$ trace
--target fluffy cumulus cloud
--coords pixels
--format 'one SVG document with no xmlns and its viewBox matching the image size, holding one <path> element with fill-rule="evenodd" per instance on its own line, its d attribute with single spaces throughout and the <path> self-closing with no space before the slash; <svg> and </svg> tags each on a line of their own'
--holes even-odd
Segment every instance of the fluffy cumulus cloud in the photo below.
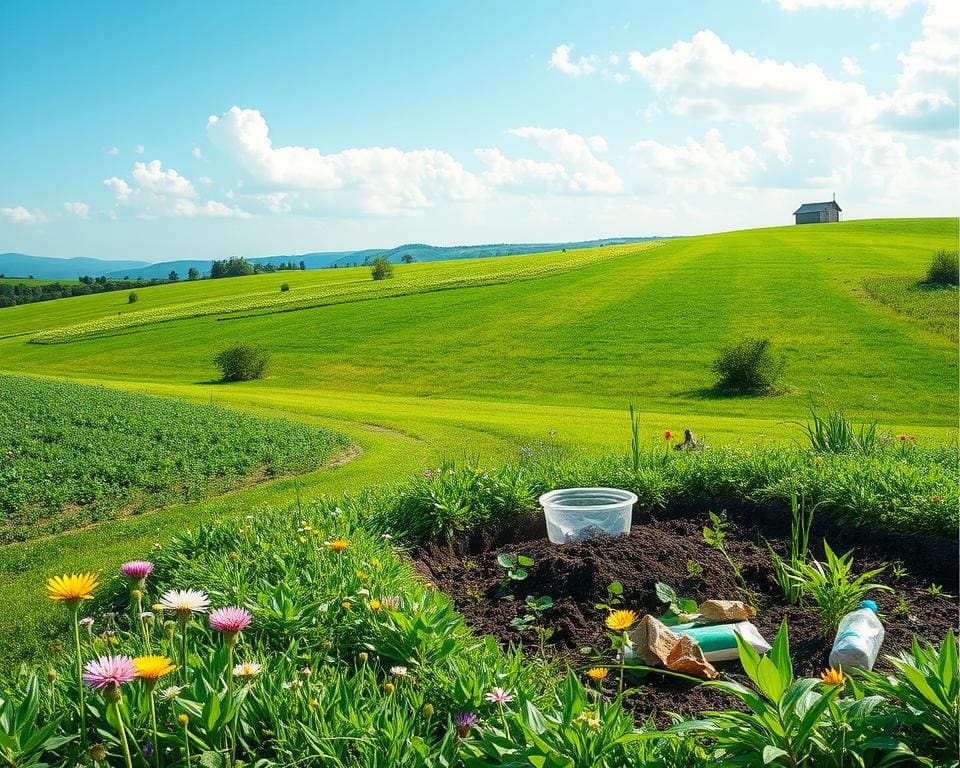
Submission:
<svg viewBox="0 0 960 768">
<path fill-rule="evenodd" d="M 958 80 L 960 76 L 960 4 L 955 0 L 933 0 L 929 4 L 923 17 L 921 37 L 897 57 L 902 68 L 893 94 L 884 99 L 878 120 L 886 125 L 913 130 L 939 129 L 957 130 Z"/>
<path fill-rule="evenodd" d="M 636 50 L 628 56 L 630 69 L 666 100 L 670 110 L 677 115 L 722 120 L 742 117 L 757 124 L 781 123 L 800 115 L 817 115 L 831 112 L 840 114 L 847 123 L 858 123 L 869 109 L 871 100 L 867 90 L 861 84 L 831 79 L 817 64 L 798 64 L 758 58 L 742 50 L 735 50 L 711 30 L 701 30 L 688 41 L 678 41 L 671 47 L 644 53 Z"/>
<path fill-rule="evenodd" d="M 457 201 L 475 200 L 483 196 L 484 188 L 478 176 L 468 171 L 448 153 L 435 149 L 401 150 L 394 147 L 353 148 L 326 154 L 319 149 L 299 146 L 274 146 L 265 120 L 258 110 L 235 107 L 219 117 L 210 116 L 207 127 L 208 135 L 214 144 L 237 159 L 259 183 L 280 189 L 345 190 L 359 194 L 361 209 L 368 213 L 389 214 L 415 211 L 430 207 L 438 199 Z"/>
<path fill-rule="evenodd" d="M 114 193 L 118 205 L 134 209 L 139 217 L 152 218 L 165 216 L 182 217 L 248 218 L 252 215 L 238 207 L 230 206 L 215 200 L 199 201 L 197 190 L 190 181 L 171 168 L 164 169 L 160 160 L 154 160 L 147 163 L 135 162 L 129 181 L 115 176 L 104 180 L 104 185 Z"/>
<path fill-rule="evenodd" d="M 549 60 L 549 66 L 565 74 L 575 77 L 592 74 L 597 71 L 598 60 L 597 56 L 589 56 L 581 57 L 577 60 L 571 59 L 572 45 L 561 44 L 556 47 Z"/>
<path fill-rule="evenodd" d="M 841 67 L 845 74 L 854 77 L 861 75 L 864 71 L 855 57 L 845 56 L 841 58 Z"/>
<path fill-rule="evenodd" d="M 90 207 L 87 203 L 76 201 L 78 202 L 64 202 L 64 209 L 70 214 L 82 219 L 88 218 L 90 211 Z"/>
<path fill-rule="evenodd" d="M 32 211 L 22 205 L 17 205 L 13 207 L 6 207 L 0 208 L 0 217 L 13 223 L 20 224 L 29 224 L 42 222 L 46 219 L 45 215 L 38 209 Z"/>
<path fill-rule="evenodd" d="M 711 128 L 701 142 L 689 137 L 684 144 L 670 145 L 651 140 L 640 140 L 631 146 L 630 151 L 640 173 L 648 181 L 655 178 L 658 187 L 665 187 L 671 192 L 716 194 L 728 187 L 746 184 L 754 173 L 762 168 L 763 164 L 755 150 L 747 145 L 732 150 L 723 143 L 719 130 Z"/>
<path fill-rule="evenodd" d="M 595 155 L 608 149 L 602 136 L 586 137 L 557 128 L 523 127 L 508 131 L 509 135 L 532 142 L 546 158 L 509 157 L 499 148 L 480 148 L 473 154 L 484 168 L 473 172 L 448 153 L 437 149 L 400 150 L 394 147 L 353 148 L 327 153 L 316 147 L 274 146 L 267 122 L 258 110 L 234 107 L 222 115 L 210 117 L 207 129 L 212 143 L 238 162 L 266 193 L 257 199 L 269 212 L 287 212 L 290 201 L 276 194 L 294 191 L 321 197 L 324 206 L 356 208 L 365 213 L 388 215 L 419 212 L 443 202 L 485 202 L 497 193 L 524 192 L 534 190 L 573 193 L 616 193 L 623 185 L 612 166 Z"/>
<path fill-rule="evenodd" d="M 595 136 L 589 139 L 561 128 L 546 128 L 527 126 L 508 131 L 514 136 L 532 141 L 556 163 L 563 166 L 567 188 L 573 192 L 606 193 L 617 193 L 623 189 L 623 182 L 611 164 L 597 157 L 594 153 L 605 151 L 607 146 L 603 137 Z"/>
</svg>

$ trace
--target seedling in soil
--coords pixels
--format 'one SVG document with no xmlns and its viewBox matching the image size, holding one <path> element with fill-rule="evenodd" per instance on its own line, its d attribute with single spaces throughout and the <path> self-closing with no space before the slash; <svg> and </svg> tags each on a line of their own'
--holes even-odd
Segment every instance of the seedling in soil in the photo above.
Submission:
<svg viewBox="0 0 960 768">
<path fill-rule="evenodd" d="M 543 596 L 538 598 L 528 595 L 525 602 L 529 613 L 513 619 L 510 624 L 520 632 L 524 632 L 533 629 L 537 636 L 538 646 L 540 657 L 545 659 L 545 643 L 554 635 L 554 629 L 544 626 L 542 620 L 545 612 L 554 606 L 551 596 Z"/>
<path fill-rule="evenodd" d="M 746 603 L 756 605 L 756 599 L 743 578 L 741 568 L 733 560 L 726 549 L 724 543 L 727 532 L 728 522 L 719 515 L 711 511 L 709 517 L 712 525 L 704 526 L 703 533 L 704 542 L 722 554 L 739 584 L 738 590 Z"/>
<path fill-rule="evenodd" d="M 849 612 L 855 610 L 870 591 L 878 589 L 893 591 L 890 587 L 868 581 L 881 573 L 886 568 L 882 567 L 868 571 L 855 578 L 851 578 L 853 567 L 852 550 L 838 557 L 824 540 L 825 565 L 817 561 L 802 564 L 797 570 L 791 569 L 791 577 L 797 582 L 804 594 L 810 597 L 816 605 L 820 617 L 822 633 L 826 636 L 830 636 L 843 616 Z"/>
<path fill-rule="evenodd" d="M 895 581 L 899 581 L 906 577 L 908 573 L 905 567 L 902 562 L 898 561 L 892 565 L 891 574 Z"/>
<path fill-rule="evenodd" d="M 514 581 L 522 581 L 527 578 L 528 574 L 527 568 L 533 566 L 534 560 L 528 556 L 506 552 L 497 555 L 497 564 L 506 571 L 505 577 L 500 586 L 499 591 L 502 595 L 508 596 L 512 599 L 510 584 Z"/>
<path fill-rule="evenodd" d="M 659 600 L 668 606 L 667 611 L 661 618 L 662 623 L 669 625 L 681 623 L 680 614 L 696 613 L 698 606 L 696 601 L 688 597 L 680 597 L 672 587 L 662 582 L 656 582 L 655 587 L 655 592 Z"/>
<path fill-rule="evenodd" d="M 607 588 L 607 597 L 605 603 L 596 603 L 595 608 L 600 611 L 612 611 L 614 606 L 622 604 L 623 585 L 618 581 L 612 581 Z"/>
<path fill-rule="evenodd" d="M 927 590 L 928 594 L 932 597 L 953 597 L 943 591 L 942 585 L 931 583 Z"/>
<path fill-rule="evenodd" d="M 772 561 L 775 578 L 789 604 L 797 604 L 801 596 L 801 587 L 790 575 L 807 562 L 809 549 L 809 534 L 812 523 L 814 507 L 807 514 L 802 500 L 798 502 L 797 496 L 793 493 L 791 500 L 792 525 L 791 530 L 791 545 L 789 563 L 779 556 L 768 543 L 767 547 Z"/>
<path fill-rule="evenodd" d="M 693 560 L 688 560 L 686 565 L 689 578 L 701 578 L 705 568 L 698 562 Z"/>
<path fill-rule="evenodd" d="M 905 598 L 901 596 L 897 605 L 891 613 L 895 616 L 899 616 L 903 617 L 907 616 L 909 612 L 910 606 L 909 602 Z"/>
</svg>

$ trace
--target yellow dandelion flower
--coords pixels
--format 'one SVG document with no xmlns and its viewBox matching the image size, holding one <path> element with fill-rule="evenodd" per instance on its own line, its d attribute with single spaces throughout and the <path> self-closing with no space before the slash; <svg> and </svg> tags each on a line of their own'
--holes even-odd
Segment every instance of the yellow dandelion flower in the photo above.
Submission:
<svg viewBox="0 0 960 768">
<path fill-rule="evenodd" d="M 368 604 L 371 611 L 377 611 L 381 610 L 382 606 L 381 602 L 376 599 L 371 599 Z"/>
<path fill-rule="evenodd" d="M 319 701 L 315 698 L 311 698 L 308 703 L 310 708 L 315 708 L 319 706 Z"/>
<path fill-rule="evenodd" d="M 176 667 L 168 657 L 164 656 L 143 656 L 134 658 L 133 661 L 138 677 L 150 681 L 154 681 L 176 669 Z"/>
<path fill-rule="evenodd" d="M 341 603 L 341 607 L 346 610 L 349 610 L 351 607 L 351 603 L 348 601 L 344 601 Z"/>
<path fill-rule="evenodd" d="M 617 610 L 610 613 L 606 619 L 606 626 L 610 629 L 616 631 L 627 631 L 637 620 L 637 613 L 631 610 Z"/>
<path fill-rule="evenodd" d="M 94 590 L 98 587 L 98 580 L 96 574 L 89 573 L 71 574 L 49 578 L 46 583 L 47 597 L 53 601 L 61 601 L 70 604 L 77 604 L 81 601 L 92 599 Z"/>
<path fill-rule="evenodd" d="M 825 669 L 820 676 L 821 681 L 826 685 L 831 686 L 844 686 L 844 675 L 841 667 Z"/>
<path fill-rule="evenodd" d="M 609 675 L 609 669 L 605 667 L 595 667 L 588 670 L 586 674 L 591 679 L 597 682 L 604 680 Z"/>
<path fill-rule="evenodd" d="M 337 539 L 330 542 L 329 547 L 332 551 L 337 552 L 342 552 L 348 549 L 350 545 L 348 541 L 343 539 Z"/>
<path fill-rule="evenodd" d="M 389 694 L 393 692 L 395 690 L 395 686 L 393 683 L 387 682 L 384 686 L 384 688 L 385 692 Z"/>
</svg>

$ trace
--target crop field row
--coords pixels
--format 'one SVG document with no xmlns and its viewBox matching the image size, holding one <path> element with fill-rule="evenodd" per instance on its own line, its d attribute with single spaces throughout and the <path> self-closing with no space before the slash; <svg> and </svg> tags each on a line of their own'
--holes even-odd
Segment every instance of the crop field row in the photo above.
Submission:
<svg viewBox="0 0 960 768">
<path fill-rule="evenodd" d="M 915 279 L 899 277 L 880 277 L 864 281 L 864 289 L 871 298 L 889 307 L 899 314 L 908 318 L 929 332 L 942 336 L 955 343 L 958 341 L 958 295 L 956 287 L 942 286 L 929 286 L 918 283 Z"/>
<path fill-rule="evenodd" d="M 291 422 L 259 418 L 213 406 L 202 406 L 68 383 L 0 375 L 0 543 L 20 541 L 81 526 L 174 500 L 189 501 L 229 488 L 250 477 L 265 478 L 317 468 L 336 449 L 345 447 L 345 439 L 330 431 Z"/>
<path fill-rule="evenodd" d="M 393 279 L 380 281 L 368 280 L 344 281 L 329 287 L 266 293 L 251 293 L 243 295 L 154 308 L 103 317 L 93 320 L 38 332 L 31 340 L 37 343 L 63 343 L 139 326 L 218 314 L 287 311 L 372 299 L 394 297 L 457 288 L 466 288 L 547 277 L 629 254 L 633 254 L 660 246 L 660 241 L 635 245 L 614 246 L 524 257 L 520 260 L 489 259 L 469 265 L 470 269 L 459 269 L 453 275 L 440 270 L 399 272 Z"/>
</svg>

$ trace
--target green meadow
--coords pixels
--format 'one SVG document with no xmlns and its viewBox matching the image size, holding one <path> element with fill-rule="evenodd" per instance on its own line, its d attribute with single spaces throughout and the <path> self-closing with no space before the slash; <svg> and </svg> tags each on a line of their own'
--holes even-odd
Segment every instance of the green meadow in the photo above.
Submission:
<svg viewBox="0 0 960 768">
<path fill-rule="evenodd" d="M 78 617 L 46 597 L 42 584 L 51 574 L 93 572 L 102 580 L 93 603 L 77 607 L 98 626 L 83 642 L 98 653 L 159 649 L 182 662 L 177 685 L 168 698 L 125 697 L 131 731 L 165 749 L 151 764 L 142 743 L 136 764 L 194 765 L 228 765 L 236 749 L 266 765 L 703 765 L 717 744 L 691 721 L 668 733 L 641 719 L 644 694 L 599 695 L 616 659 L 594 648 L 595 679 L 557 654 L 480 639 L 449 598 L 414 572 L 408 549 L 436 536 L 453 543 L 463 531 L 528 512 L 547 488 L 602 485 L 631 489 L 643 508 L 693 505 L 702 517 L 720 499 L 787 510 L 797 497 L 835 524 L 937 538 L 957 529 L 957 289 L 920 286 L 934 251 L 956 246 L 958 219 L 903 219 L 756 230 L 528 256 L 396 266 L 393 278 L 374 282 L 367 268 L 290 272 L 139 287 L 135 304 L 121 291 L 0 309 L 0 609 L 0 692 L 3 720 L 30 734 L 38 712 L 68 735 L 94 731 L 117 753 L 107 710 L 68 703 L 82 690 L 65 637 Z M 864 703 L 824 687 L 816 677 L 795 680 L 785 622 L 768 657 L 775 679 L 747 659 L 745 673 L 790 732 L 802 721 L 816 747 L 784 737 L 780 751 L 801 766 L 801 757 L 921 754 L 930 766 L 952 749 L 953 737 L 918 726 L 935 709 L 906 685 L 924 670 L 955 670 L 953 630 L 925 634 L 945 650 L 915 648 L 901 677 L 864 676 L 861 683 L 882 716 L 854 709 Z M 183 621 L 177 651 L 174 624 L 139 612 L 143 586 L 150 606 L 166 585 L 206 589 L 215 603 L 248 607 L 254 622 L 236 648 L 256 671 L 220 692 L 221 667 L 233 682 L 233 646 L 215 646 L 205 628 Z M 720 396 L 710 366 L 725 344 L 766 337 L 787 366 L 774 396 Z M 272 355 L 266 377 L 240 383 L 219 382 L 216 353 L 238 342 L 258 342 Z M 902 603 L 886 605 L 885 621 L 914 610 L 941 615 L 942 585 L 917 581 L 900 562 L 893 573 Z M 94 754 L 70 736 L 37 745 L 4 737 L 14 761 L 32 748 L 74 766 Z M 812 445 L 805 428 L 813 410 L 847 429 L 847 442 Z M 156 564 L 147 582 L 120 584 L 117 568 L 134 557 Z M 710 450 L 674 452 L 669 441 L 689 427 Z M 803 632 L 810 616 L 792 614 L 790 629 Z M 723 712 L 708 714 L 711 729 L 729 726 Z M 703 536 L 728 524 L 722 508 Z M 791 711 L 786 702 L 803 698 L 811 713 Z M 701 545 L 697 526 L 686 548 Z"/>
</svg>

